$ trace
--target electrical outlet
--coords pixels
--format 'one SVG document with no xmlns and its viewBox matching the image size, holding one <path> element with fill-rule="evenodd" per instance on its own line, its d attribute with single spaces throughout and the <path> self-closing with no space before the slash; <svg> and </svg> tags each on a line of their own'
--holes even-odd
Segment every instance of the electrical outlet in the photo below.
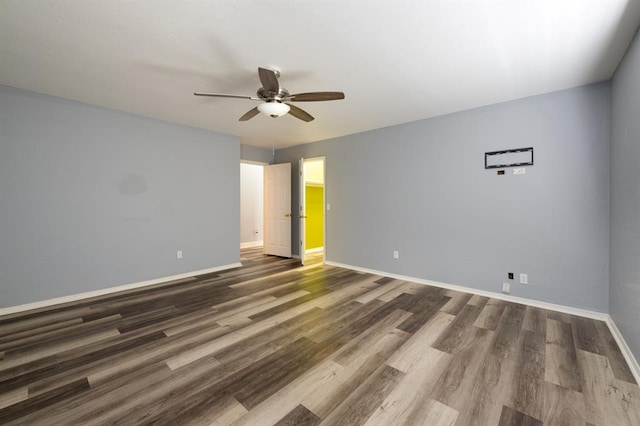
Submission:
<svg viewBox="0 0 640 426">
<path fill-rule="evenodd" d="M 326 207 L 327 211 L 330 211 L 331 209 L 331 204 L 329 203 L 328 202 Z"/>
<path fill-rule="evenodd" d="M 513 174 L 516 175 L 524 175 L 526 173 L 526 169 L 524 168 L 514 168 L 513 170 Z"/>
<path fill-rule="evenodd" d="M 528 284 L 528 278 L 527 274 L 520 273 L 520 283 L 523 284 Z"/>
<path fill-rule="evenodd" d="M 183 254 L 182 250 L 178 250 L 176 255 L 177 259 L 181 259 L 183 258 Z"/>
<path fill-rule="evenodd" d="M 510 284 L 508 283 L 503 283 L 502 286 L 502 292 L 506 294 L 509 294 L 510 292 Z"/>
<path fill-rule="evenodd" d="M 393 258 L 395 259 L 399 259 L 399 251 L 395 250 L 393 252 Z"/>
</svg>

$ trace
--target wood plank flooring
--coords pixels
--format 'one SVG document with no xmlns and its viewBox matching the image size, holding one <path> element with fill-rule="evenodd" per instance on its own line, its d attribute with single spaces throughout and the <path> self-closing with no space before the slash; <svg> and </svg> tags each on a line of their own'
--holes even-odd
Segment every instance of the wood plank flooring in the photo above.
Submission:
<svg viewBox="0 0 640 426">
<path fill-rule="evenodd" d="M 242 251 L 243 267 L 62 305 L 0 317 L 0 425 L 136 425 L 140 424 L 195 425 L 251 424 L 260 425 L 421 425 L 640 425 L 640 391 L 605 323 L 517 304 L 318 264 L 301 267 L 296 260 L 262 256 L 259 248 Z"/>
</svg>

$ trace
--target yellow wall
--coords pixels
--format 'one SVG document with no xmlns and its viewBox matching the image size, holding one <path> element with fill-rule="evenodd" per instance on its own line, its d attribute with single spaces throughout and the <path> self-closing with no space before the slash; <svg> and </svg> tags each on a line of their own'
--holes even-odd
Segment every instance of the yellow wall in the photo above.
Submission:
<svg viewBox="0 0 640 426">
<path fill-rule="evenodd" d="M 323 207 L 324 201 L 324 189 L 322 186 L 312 185 L 305 185 L 305 208 L 307 217 L 305 227 L 305 249 L 311 249 L 321 247 L 324 245 L 324 232 L 323 228 L 324 222 L 324 211 Z"/>
</svg>

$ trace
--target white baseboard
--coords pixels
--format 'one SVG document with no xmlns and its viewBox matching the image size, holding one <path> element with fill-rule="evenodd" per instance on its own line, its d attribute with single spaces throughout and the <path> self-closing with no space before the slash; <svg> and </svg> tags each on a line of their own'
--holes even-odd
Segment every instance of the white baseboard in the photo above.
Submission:
<svg viewBox="0 0 640 426">
<path fill-rule="evenodd" d="M 261 241 L 244 242 L 240 244 L 240 248 L 242 249 L 245 248 L 249 248 L 263 246 L 263 240 L 259 240 Z"/>
<path fill-rule="evenodd" d="M 242 266 L 241 262 L 225 265 L 160 278 L 98 290 L 50 299 L 26 304 L 8 307 L 4 308 L 0 308 L 0 316 L 5 315 L 66 303 L 122 291 L 149 286 L 162 283 L 220 271 Z"/>
<path fill-rule="evenodd" d="M 618 345 L 637 383 L 640 384 L 640 366 L 634 356 L 612 318 L 608 314 L 584 309 L 577 308 L 551 303 L 486 291 L 450 284 L 401 275 L 349 265 L 331 261 L 325 261 L 325 264 L 371 274 L 384 276 L 401 280 L 406 281 L 469 293 L 492 298 L 531 306 L 555 311 L 588 318 L 604 321 L 607 325 Z"/>
<path fill-rule="evenodd" d="M 604 321 L 607 325 L 618 345 L 637 383 L 640 384 L 640 365 L 634 356 L 612 318 L 608 314 L 529 299 L 480 290 L 467 287 L 396 274 L 330 261 L 325 261 L 326 265 L 339 267 L 372 274 L 379 275 L 406 281 L 469 293 L 492 298 L 551 310 Z M 241 263 L 236 263 L 225 265 L 149 280 L 93 291 L 4 308 L 0 308 L 0 316 L 56 305 L 127 290 L 139 288 L 209 273 L 240 267 Z M 296 254 L 292 258 L 300 258 Z"/>
<path fill-rule="evenodd" d="M 606 323 L 618 345 L 637 383 L 640 384 L 640 365 L 634 356 L 623 337 L 620 331 L 617 327 L 611 316 L 607 315 Z"/>
<path fill-rule="evenodd" d="M 409 281 L 421 284 L 433 286 L 492 298 L 556 311 L 603 321 L 606 321 L 609 316 L 605 313 L 545 302 L 514 296 L 471 288 L 452 284 L 444 283 L 413 277 L 401 275 L 365 268 L 329 261 L 324 261 L 328 265 L 335 266 L 376 275 L 380 275 L 405 281 Z"/>
</svg>

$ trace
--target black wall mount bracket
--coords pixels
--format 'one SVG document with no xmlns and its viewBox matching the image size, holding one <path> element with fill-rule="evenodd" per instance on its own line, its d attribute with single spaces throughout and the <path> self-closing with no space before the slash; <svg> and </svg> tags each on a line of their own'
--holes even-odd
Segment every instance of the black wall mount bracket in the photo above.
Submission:
<svg viewBox="0 0 640 426">
<path fill-rule="evenodd" d="M 533 147 L 526 148 L 522 148 L 489 152 L 485 152 L 485 169 L 503 168 L 525 166 L 531 166 L 534 164 Z"/>
</svg>

